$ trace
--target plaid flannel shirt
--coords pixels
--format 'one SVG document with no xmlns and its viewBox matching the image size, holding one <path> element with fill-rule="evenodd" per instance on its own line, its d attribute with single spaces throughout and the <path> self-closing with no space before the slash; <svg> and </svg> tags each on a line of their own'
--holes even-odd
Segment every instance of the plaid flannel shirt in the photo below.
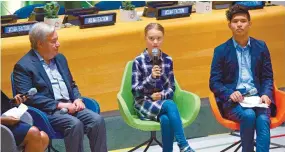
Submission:
<svg viewBox="0 0 285 152">
<path fill-rule="evenodd" d="M 137 57 L 135 59 L 133 63 L 132 74 L 132 91 L 135 101 L 134 106 L 135 110 L 138 114 L 139 118 L 145 120 L 153 120 L 157 121 L 162 105 L 166 99 L 170 99 L 170 101 L 173 97 L 175 89 L 173 70 L 173 65 L 172 58 L 165 53 L 161 52 L 160 58 L 161 64 L 160 66 L 162 70 L 161 76 L 158 78 L 151 78 L 153 63 L 152 59 L 146 50 Z M 156 92 L 161 92 L 162 96 L 162 100 L 154 101 L 152 100 L 151 95 Z"/>
</svg>

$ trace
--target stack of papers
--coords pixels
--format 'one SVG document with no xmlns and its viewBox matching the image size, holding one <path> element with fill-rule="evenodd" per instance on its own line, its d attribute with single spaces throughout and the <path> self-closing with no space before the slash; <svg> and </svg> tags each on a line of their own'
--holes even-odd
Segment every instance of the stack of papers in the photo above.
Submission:
<svg viewBox="0 0 285 152">
<path fill-rule="evenodd" d="M 261 103 L 261 98 L 258 96 L 253 96 L 249 97 L 244 97 L 244 100 L 241 102 L 239 102 L 242 107 L 251 107 L 249 108 L 253 107 L 257 107 L 268 108 L 268 105 L 264 103 Z"/>
<path fill-rule="evenodd" d="M 15 107 L 11 109 L 10 109 L 1 115 L 6 116 L 11 116 L 15 118 L 20 119 L 20 118 L 28 109 L 28 108 L 25 104 L 21 103 L 18 108 L 16 107 Z"/>
</svg>

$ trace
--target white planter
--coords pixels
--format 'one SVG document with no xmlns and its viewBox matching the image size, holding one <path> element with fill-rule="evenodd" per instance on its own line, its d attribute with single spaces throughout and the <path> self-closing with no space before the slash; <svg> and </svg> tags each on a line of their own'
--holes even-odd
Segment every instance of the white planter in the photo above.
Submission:
<svg viewBox="0 0 285 152">
<path fill-rule="evenodd" d="M 55 29 L 60 29 L 62 24 L 62 19 L 60 18 L 46 18 L 45 16 L 44 21 L 44 23 L 48 24 L 55 27 Z"/>
<path fill-rule="evenodd" d="M 134 10 L 126 10 L 120 9 L 120 20 L 123 21 L 135 21 L 139 20 L 139 18 L 136 11 Z"/>
<path fill-rule="evenodd" d="M 204 2 L 197 1 L 196 4 L 196 13 L 208 13 L 212 12 L 212 1 Z"/>
</svg>

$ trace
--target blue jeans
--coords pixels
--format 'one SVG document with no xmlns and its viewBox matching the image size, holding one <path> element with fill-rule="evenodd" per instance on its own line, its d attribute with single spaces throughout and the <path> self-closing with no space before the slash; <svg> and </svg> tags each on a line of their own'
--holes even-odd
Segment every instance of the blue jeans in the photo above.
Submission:
<svg viewBox="0 0 285 152">
<path fill-rule="evenodd" d="M 223 104 L 224 113 L 227 118 L 236 122 L 240 122 L 240 131 L 242 148 L 242 152 L 253 152 L 254 148 L 254 131 L 256 128 L 256 152 L 269 152 L 270 142 L 270 112 L 271 114 L 270 108 L 260 108 L 256 107 L 252 108 L 246 108 L 242 107 L 239 103 L 227 102 Z"/>
<path fill-rule="evenodd" d="M 163 104 L 159 116 L 159 121 L 160 119 L 162 138 L 163 148 L 163 152 L 171 152 L 173 151 L 173 147 L 174 135 L 176 139 L 176 140 L 178 143 L 178 145 L 180 148 L 181 149 L 189 145 L 184 135 L 184 131 L 182 126 L 182 122 L 180 117 L 179 112 L 175 103 L 171 100 L 166 100 Z"/>
</svg>

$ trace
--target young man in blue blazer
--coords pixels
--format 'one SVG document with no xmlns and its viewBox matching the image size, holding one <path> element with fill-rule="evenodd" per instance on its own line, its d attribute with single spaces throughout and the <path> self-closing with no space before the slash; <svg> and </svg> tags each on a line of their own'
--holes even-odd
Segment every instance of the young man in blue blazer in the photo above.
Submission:
<svg viewBox="0 0 285 152">
<path fill-rule="evenodd" d="M 225 118 L 232 120 L 236 122 L 240 123 L 240 129 L 242 149 L 243 152 L 254 152 L 254 135 L 255 129 L 257 134 L 256 143 L 256 152 L 268 152 L 270 143 L 270 115 L 275 113 L 276 107 L 273 98 L 273 74 L 269 50 L 264 42 L 251 37 L 249 37 L 249 31 L 251 24 L 250 14 L 246 8 L 239 5 L 234 5 L 228 10 L 226 14 L 228 22 L 228 26 L 231 30 L 233 34 L 232 38 L 231 38 L 224 43 L 215 48 L 211 67 L 210 78 L 210 89 L 215 95 L 219 107 Z M 243 101 L 243 95 L 253 89 L 257 90 L 256 94 L 261 98 L 260 102 L 267 104 L 270 108 L 262 108 L 258 107 L 248 108 L 243 107 L 238 103 Z"/>
</svg>

